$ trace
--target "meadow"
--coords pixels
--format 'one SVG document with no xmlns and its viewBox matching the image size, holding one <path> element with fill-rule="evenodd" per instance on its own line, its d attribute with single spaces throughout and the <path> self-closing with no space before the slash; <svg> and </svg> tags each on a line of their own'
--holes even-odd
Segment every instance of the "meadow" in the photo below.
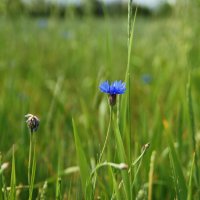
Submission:
<svg viewBox="0 0 200 200">
<path fill-rule="evenodd" d="M 134 24 L 134 9 L 131 21 L 134 25 L 132 34 L 127 35 L 127 16 L 114 16 L 96 17 L 86 16 L 82 18 L 73 16 L 63 19 L 59 19 L 53 16 L 48 18 L 34 18 L 21 16 L 14 18 L 0 16 L 0 165 L 0 199 L 142 199 L 181 199 L 194 200 L 200 198 L 200 160 L 199 156 L 200 142 L 199 120 L 200 116 L 199 100 L 200 67 L 200 42 L 199 38 L 200 31 L 198 10 L 199 6 L 198 2 L 191 4 L 181 4 L 174 8 L 172 12 L 162 16 L 157 15 L 147 16 L 137 15 Z M 33 133 L 36 140 L 35 147 L 35 173 L 31 175 L 34 181 L 28 186 L 29 146 L 30 133 L 24 117 L 28 112 L 35 115 L 41 120 L 37 132 Z M 107 96 L 99 90 L 99 84 L 106 80 L 112 81 L 121 80 L 126 82 L 127 89 L 125 93 L 117 97 L 117 104 L 110 109 Z M 30 187 L 32 187 L 33 193 L 30 198 Z M 108 138 L 105 145 L 105 139 L 108 132 Z M 104 143 L 105 148 L 101 156 Z M 34 172 L 34 160 L 32 166 Z"/>
</svg>

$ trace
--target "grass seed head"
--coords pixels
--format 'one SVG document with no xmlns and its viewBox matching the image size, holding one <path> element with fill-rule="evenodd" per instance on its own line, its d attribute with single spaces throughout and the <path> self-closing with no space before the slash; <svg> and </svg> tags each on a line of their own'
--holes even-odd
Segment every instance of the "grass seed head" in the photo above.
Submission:
<svg viewBox="0 0 200 200">
<path fill-rule="evenodd" d="M 39 121 L 38 117 L 35 116 L 31 114 L 26 114 L 25 116 L 27 125 L 31 132 L 31 133 L 36 132 L 39 126 L 40 119 Z"/>
</svg>

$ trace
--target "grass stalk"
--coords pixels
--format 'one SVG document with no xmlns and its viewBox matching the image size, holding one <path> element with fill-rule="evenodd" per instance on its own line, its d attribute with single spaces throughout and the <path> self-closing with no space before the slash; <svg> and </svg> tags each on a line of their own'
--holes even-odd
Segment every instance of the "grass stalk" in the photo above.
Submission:
<svg viewBox="0 0 200 200">
<path fill-rule="evenodd" d="M 195 166 L 195 176 L 197 184 L 198 188 L 199 186 L 199 174 L 198 159 L 198 155 L 199 157 L 196 145 L 195 133 L 196 129 L 194 116 L 193 105 L 191 90 L 191 80 L 190 82 L 191 76 L 189 72 L 189 74 L 187 86 L 187 97 L 188 107 L 190 122 L 191 132 L 192 140 L 193 152 L 195 152 L 195 160 L 194 158 Z"/>
<path fill-rule="evenodd" d="M 75 143 L 76 151 L 77 155 L 77 159 L 79 166 L 80 170 L 80 174 L 82 187 L 83 192 L 86 199 L 91 197 L 91 182 L 88 181 L 88 180 L 90 176 L 90 168 L 87 161 L 85 153 L 83 149 L 81 141 L 79 137 L 78 133 L 74 119 L 72 119 L 73 130 Z"/>
<path fill-rule="evenodd" d="M 103 147 L 100 154 L 99 158 L 98 163 L 100 163 L 104 152 L 105 150 L 105 148 L 107 145 L 108 140 L 110 131 L 111 124 L 112 114 L 112 106 L 108 106 L 110 107 L 110 114 L 108 126 L 106 136 Z"/>
<path fill-rule="evenodd" d="M 57 178 L 56 187 L 56 200 L 61 200 L 62 199 L 61 190 L 61 181 L 62 181 L 61 177 L 59 177 Z"/>
<path fill-rule="evenodd" d="M 15 200 L 16 198 L 16 178 L 15 163 L 15 150 L 13 145 L 13 151 L 12 160 L 12 164 L 11 179 L 11 183 L 10 181 L 11 188 L 9 196 L 9 200 Z"/>
<path fill-rule="evenodd" d="M 156 153 L 157 152 L 153 151 L 151 156 L 150 165 L 149 177 L 148 190 L 148 200 L 152 200 L 153 185 L 153 179 L 154 165 Z"/>
<path fill-rule="evenodd" d="M 31 175 L 31 169 L 32 155 L 32 150 L 33 136 L 32 132 L 30 130 L 30 138 L 29 149 L 29 153 L 28 168 L 28 185 L 30 185 Z"/>
<path fill-rule="evenodd" d="M 117 123 L 117 117 L 115 112 L 113 112 L 112 115 L 112 122 L 114 130 L 114 132 L 116 140 L 116 145 L 118 150 L 117 152 L 118 158 L 120 161 L 121 162 L 127 163 L 127 157 L 125 152 L 125 148 L 122 139 L 121 134 L 119 129 L 119 125 Z M 131 188 L 130 180 L 128 175 L 128 171 L 124 171 L 122 172 L 122 176 L 125 192 L 127 200 L 128 199 L 132 199 L 132 195 Z"/>
<path fill-rule="evenodd" d="M 177 197 L 179 199 L 186 199 L 187 195 L 187 187 L 185 179 L 184 174 L 181 163 L 176 151 L 173 143 L 172 140 L 170 133 L 167 130 L 167 134 L 169 134 L 165 137 L 168 137 L 169 149 L 170 150 L 169 153 L 170 162 L 172 170 L 173 177 L 174 181 L 174 187 L 176 191 Z"/>
<path fill-rule="evenodd" d="M 195 161 L 195 152 L 193 155 L 192 163 L 190 171 L 189 179 L 188 190 L 187 200 L 192 200 L 193 198 L 192 194 L 193 182 L 192 180 L 193 178 L 194 165 Z"/>
<path fill-rule="evenodd" d="M 33 158 L 31 155 L 32 160 L 30 161 L 31 165 L 30 168 L 31 174 L 30 174 L 29 193 L 29 200 L 32 200 L 32 196 L 34 187 L 34 183 L 36 170 L 36 138 L 35 134 L 32 134 L 31 144 L 32 148 L 31 153 L 33 150 Z"/>
<path fill-rule="evenodd" d="M 3 174 L 2 165 L 2 156 L 0 151 L 0 179 L 1 177 L 0 182 L 0 188 L 4 189 L 3 188 L 3 183 L 2 178 Z M 3 192 L 1 189 L 0 194 L 0 199 L 3 199 Z"/>
<path fill-rule="evenodd" d="M 125 75 L 125 80 L 127 87 L 128 93 L 125 95 L 123 95 L 121 104 L 122 112 L 122 132 L 123 134 L 126 130 L 128 134 L 129 139 L 128 137 L 126 140 L 129 144 L 127 144 L 128 150 L 128 157 L 130 162 L 132 157 L 131 152 L 131 148 L 132 136 L 131 131 L 132 133 L 131 126 L 131 86 L 130 67 L 130 62 L 132 47 L 133 39 L 134 29 L 136 18 L 137 12 L 137 8 L 136 8 L 133 20 L 132 19 L 132 0 L 129 0 L 128 7 L 128 32 L 127 43 L 128 47 L 127 64 Z M 128 121 L 128 125 L 127 123 Z"/>
<path fill-rule="evenodd" d="M 62 158 L 62 149 L 58 149 L 59 154 L 58 159 L 58 166 L 57 173 L 56 188 L 56 200 L 60 200 L 62 199 L 61 190 L 61 186 L 62 180 L 60 176 L 59 175 L 61 170 L 62 162 L 61 164 Z"/>
</svg>

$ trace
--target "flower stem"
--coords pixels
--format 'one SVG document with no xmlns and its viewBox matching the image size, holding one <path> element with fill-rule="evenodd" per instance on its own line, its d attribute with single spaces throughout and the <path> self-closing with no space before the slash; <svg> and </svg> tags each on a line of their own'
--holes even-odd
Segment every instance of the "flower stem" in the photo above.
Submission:
<svg viewBox="0 0 200 200">
<path fill-rule="evenodd" d="M 106 136 L 102 150 L 100 154 L 99 160 L 98 163 L 100 163 L 104 152 L 105 150 L 105 148 L 107 144 L 110 130 L 112 115 L 112 106 L 110 106 L 110 115 L 109 120 L 108 127 L 107 131 Z"/>
<path fill-rule="evenodd" d="M 30 139 L 29 150 L 29 154 L 28 169 L 28 185 L 30 185 L 31 175 L 31 170 L 32 156 L 32 144 L 33 140 L 32 142 L 32 137 L 33 135 L 31 130 L 30 132 Z"/>
<path fill-rule="evenodd" d="M 31 172 L 30 176 L 29 191 L 29 200 L 32 200 L 32 196 L 34 187 L 35 174 L 36 170 L 36 136 L 32 134 L 32 147 L 33 157 L 31 161 L 30 174 Z M 31 156 L 32 158 L 32 155 Z"/>
</svg>

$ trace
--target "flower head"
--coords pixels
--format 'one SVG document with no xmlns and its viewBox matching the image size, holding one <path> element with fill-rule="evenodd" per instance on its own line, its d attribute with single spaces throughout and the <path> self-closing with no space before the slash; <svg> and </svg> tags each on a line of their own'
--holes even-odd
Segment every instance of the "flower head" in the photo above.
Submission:
<svg viewBox="0 0 200 200">
<path fill-rule="evenodd" d="M 125 83 L 120 80 L 121 81 L 115 81 L 110 84 L 108 83 L 110 82 L 106 81 L 102 83 L 101 83 L 99 87 L 102 92 L 107 93 L 111 95 L 122 94 L 126 91 L 126 87 Z"/>
<path fill-rule="evenodd" d="M 123 94 L 126 90 L 126 86 L 124 82 L 120 81 L 115 81 L 110 84 L 109 83 L 108 81 L 104 81 L 106 82 L 102 82 L 99 87 L 102 93 L 103 92 L 109 94 L 109 101 L 111 106 L 112 104 L 112 106 L 116 104 L 116 95 L 119 94 Z"/>
<path fill-rule="evenodd" d="M 31 133 L 36 132 L 39 126 L 39 122 L 40 122 L 38 118 L 38 117 L 35 116 L 31 114 L 26 114 L 25 116 L 27 125 L 28 127 L 31 131 Z"/>
</svg>

